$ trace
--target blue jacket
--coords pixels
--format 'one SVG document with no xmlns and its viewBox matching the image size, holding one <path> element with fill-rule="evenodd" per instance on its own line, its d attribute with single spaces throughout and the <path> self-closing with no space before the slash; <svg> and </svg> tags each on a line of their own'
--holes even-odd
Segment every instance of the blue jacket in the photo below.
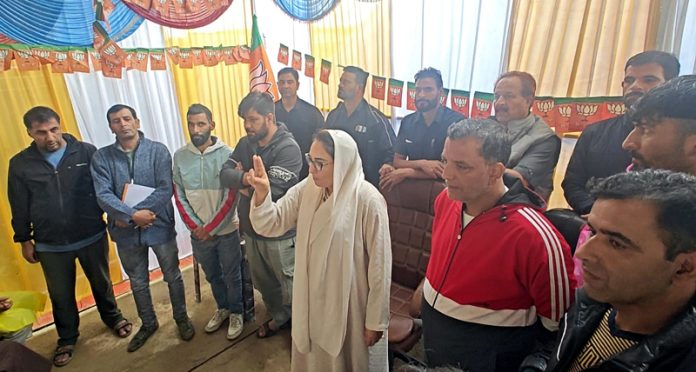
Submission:
<svg viewBox="0 0 696 372">
<path fill-rule="evenodd" d="M 91 169 L 98 203 L 107 214 L 108 229 L 112 239 L 119 245 L 128 246 L 140 245 L 151 246 L 165 243 L 176 237 L 173 206 L 171 201 L 173 193 L 172 172 L 172 157 L 164 144 L 146 139 L 141 131 L 139 145 L 134 149 L 133 170 L 130 170 L 128 156 L 120 148 L 117 142 L 97 150 L 92 160 Z M 132 182 L 139 185 L 155 188 L 155 191 L 144 200 L 132 208 L 122 202 L 123 191 L 126 184 Z M 138 228 L 131 220 L 132 214 L 141 209 L 148 209 L 155 213 L 157 217 L 152 227 L 145 229 Z M 130 227 L 120 228 L 115 226 L 116 219 L 128 223 Z"/>
</svg>

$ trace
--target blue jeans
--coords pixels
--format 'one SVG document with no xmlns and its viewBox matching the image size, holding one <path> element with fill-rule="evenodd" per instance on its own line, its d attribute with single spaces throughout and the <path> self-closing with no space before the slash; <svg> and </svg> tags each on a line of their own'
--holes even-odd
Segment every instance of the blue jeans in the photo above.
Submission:
<svg viewBox="0 0 696 372">
<path fill-rule="evenodd" d="M 239 233 L 236 231 L 229 234 L 213 237 L 213 240 L 207 241 L 196 240 L 192 235 L 191 242 L 194 256 L 201 265 L 205 273 L 206 279 L 209 283 L 216 302 L 219 309 L 226 309 L 236 314 L 243 314 L 241 263 L 242 259 Z"/>
<path fill-rule="evenodd" d="M 152 248 L 158 260 L 164 279 L 168 286 L 173 315 L 174 319 L 178 321 L 188 319 L 183 279 L 179 268 L 178 249 L 175 238 L 166 243 L 150 247 L 146 246 L 117 246 L 120 259 L 125 271 L 130 278 L 132 290 L 138 313 L 144 327 L 151 328 L 157 326 L 157 318 L 153 307 L 149 284 L 148 257 L 148 248 Z"/>
</svg>

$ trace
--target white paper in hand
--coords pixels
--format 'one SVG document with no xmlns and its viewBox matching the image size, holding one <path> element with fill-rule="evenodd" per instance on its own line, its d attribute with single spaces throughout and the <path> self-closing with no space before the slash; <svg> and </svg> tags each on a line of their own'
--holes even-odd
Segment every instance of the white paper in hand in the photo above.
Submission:
<svg viewBox="0 0 696 372">
<path fill-rule="evenodd" d="M 150 187 L 136 184 L 125 184 L 124 188 L 122 200 L 128 207 L 133 207 L 144 200 L 155 191 L 155 188 Z"/>
</svg>

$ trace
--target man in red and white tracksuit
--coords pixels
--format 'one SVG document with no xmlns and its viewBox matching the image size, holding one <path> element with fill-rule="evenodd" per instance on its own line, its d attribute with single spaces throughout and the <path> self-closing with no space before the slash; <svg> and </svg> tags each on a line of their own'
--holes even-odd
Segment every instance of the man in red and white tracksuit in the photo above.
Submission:
<svg viewBox="0 0 696 372">
<path fill-rule="evenodd" d="M 570 249 L 561 235 L 541 213 L 545 206 L 543 199 L 525 187 L 522 181 L 506 174 L 505 164 L 510 153 L 510 142 L 504 129 L 489 120 L 465 120 L 450 126 L 443 154 L 444 170 L 443 175 L 448 187 L 435 200 L 431 255 L 424 284 L 422 310 L 425 352 L 430 366 L 454 366 L 469 371 L 516 371 L 525 356 L 533 351 L 538 342 L 553 342 L 552 331 L 557 330 L 558 322 L 573 301 L 575 286 Z"/>
</svg>

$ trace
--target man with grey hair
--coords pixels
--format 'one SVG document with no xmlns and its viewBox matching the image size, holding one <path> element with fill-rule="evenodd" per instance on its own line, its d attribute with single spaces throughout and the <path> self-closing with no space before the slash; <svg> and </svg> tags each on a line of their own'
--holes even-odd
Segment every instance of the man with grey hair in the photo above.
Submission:
<svg viewBox="0 0 696 372">
<path fill-rule="evenodd" d="M 473 371 L 512 371 L 517 369 L 524 358 L 541 338 L 556 330 L 560 319 L 573 300 L 575 285 L 570 249 L 560 234 L 542 214 L 544 203 L 539 196 L 525 187 L 518 178 L 506 176 L 506 164 L 511 152 L 510 141 L 504 129 L 491 120 L 476 120 L 468 119 L 454 124 L 449 128 L 442 157 L 444 165 L 443 174 L 447 187 L 435 200 L 431 252 L 423 288 L 422 315 L 426 355 L 430 366 L 450 365 Z"/>
</svg>

